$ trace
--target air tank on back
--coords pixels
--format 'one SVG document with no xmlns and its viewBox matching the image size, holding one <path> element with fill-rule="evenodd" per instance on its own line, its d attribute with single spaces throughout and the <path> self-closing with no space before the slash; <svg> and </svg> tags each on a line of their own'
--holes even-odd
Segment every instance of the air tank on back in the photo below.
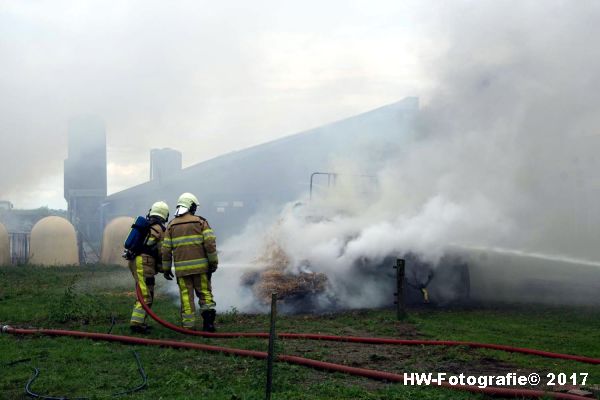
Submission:
<svg viewBox="0 0 600 400">
<path fill-rule="evenodd" d="M 127 265 L 127 261 L 121 257 L 124 248 L 123 246 L 126 238 L 134 222 L 134 219 L 130 217 L 118 217 L 114 219 L 105 227 L 103 236 L 102 245 L 101 258 L 100 260 L 102 264 L 120 265 L 126 267 Z"/>
<path fill-rule="evenodd" d="M 42 218 L 34 225 L 31 232 L 30 245 L 29 263 L 38 265 L 51 266 L 78 265 L 79 259 L 76 233 L 72 224 L 67 220 L 61 217 L 53 216 Z"/>
<path fill-rule="evenodd" d="M 0 222 L 0 266 L 5 265 L 9 265 L 11 262 L 9 237 L 8 232 L 4 226 Z"/>
</svg>

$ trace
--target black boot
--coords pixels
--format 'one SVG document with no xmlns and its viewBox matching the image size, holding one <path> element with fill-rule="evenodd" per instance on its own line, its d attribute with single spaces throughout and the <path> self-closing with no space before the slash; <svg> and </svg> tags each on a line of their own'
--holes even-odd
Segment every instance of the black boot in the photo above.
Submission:
<svg viewBox="0 0 600 400">
<path fill-rule="evenodd" d="M 203 331 L 210 332 L 215 332 L 216 330 L 214 324 L 214 323 L 216 316 L 216 312 L 214 309 L 212 310 L 203 311 L 201 314 L 203 318 Z"/>
<path fill-rule="evenodd" d="M 145 324 L 141 325 L 130 325 L 130 330 L 134 333 L 145 334 L 149 334 L 151 330 L 151 327 Z"/>
</svg>

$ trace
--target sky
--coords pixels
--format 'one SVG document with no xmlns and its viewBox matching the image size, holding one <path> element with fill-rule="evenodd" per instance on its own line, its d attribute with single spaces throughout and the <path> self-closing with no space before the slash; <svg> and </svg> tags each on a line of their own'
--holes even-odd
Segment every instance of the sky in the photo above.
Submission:
<svg viewBox="0 0 600 400">
<path fill-rule="evenodd" d="M 0 1 L 0 158 L 0 199 L 10 200 L 18 208 L 40 207 L 65 208 L 62 183 L 63 162 L 67 153 L 66 143 L 68 120 L 79 115 L 97 115 L 104 119 L 107 130 L 109 194 L 148 180 L 150 148 L 170 147 L 182 151 L 184 167 L 232 151 L 255 145 L 363 112 L 411 96 L 419 96 L 425 102 L 436 85 L 432 70 L 447 49 L 445 17 L 471 8 L 470 2 L 414 1 L 222 1 Z"/>
</svg>

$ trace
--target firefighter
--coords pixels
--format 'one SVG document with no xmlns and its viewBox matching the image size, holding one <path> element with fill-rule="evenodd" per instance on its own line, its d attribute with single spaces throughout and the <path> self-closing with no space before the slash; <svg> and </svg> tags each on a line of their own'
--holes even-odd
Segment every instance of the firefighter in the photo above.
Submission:
<svg viewBox="0 0 600 400">
<path fill-rule="evenodd" d="M 160 201 L 154 203 L 149 211 L 147 218 L 150 224 L 147 238 L 145 241 L 142 252 L 129 261 L 129 267 L 136 282 L 140 287 L 144 301 L 150 308 L 152 306 L 154 293 L 155 279 L 155 275 L 162 271 L 162 265 L 161 246 L 164 235 L 165 225 L 169 216 L 169 212 L 168 205 L 164 202 Z M 139 301 L 136 301 L 131 315 L 130 326 L 131 330 L 136 333 L 147 333 L 149 329 L 145 322 L 146 318 L 146 313 Z"/>
<path fill-rule="evenodd" d="M 182 327 L 191 329 L 195 329 L 195 316 L 194 293 L 197 295 L 203 321 L 203 331 L 214 332 L 215 328 L 214 323 L 216 315 L 214 300 L 211 287 L 211 275 L 217 270 L 218 264 L 216 245 L 216 237 L 207 220 L 195 215 L 198 205 L 198 199 L 191 193 L 183 193 L 178 200 L 175 217 L 169 224 L 166 230 L 162 248 L 163 270 L 166 279 L 172 279 L 171 264 L 173 264 L 176 278 L 180 290 L 181 312 Z"/>
</svg>

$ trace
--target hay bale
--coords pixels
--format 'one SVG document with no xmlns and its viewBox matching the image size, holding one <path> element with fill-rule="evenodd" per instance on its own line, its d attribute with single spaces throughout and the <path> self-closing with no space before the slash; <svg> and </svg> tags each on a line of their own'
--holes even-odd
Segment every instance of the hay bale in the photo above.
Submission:
<svg viewBox="0 0 600 400">
<path fill-rule="evenodd" d="M 278 298 L 284 300 L 288 298 L 300 297 L 317 294 L 325 291 L 328 279 L 325 274 L 301 272 L 298 274 L 286 273 L 282 270 L 270 269 L 261 273 L 256 283 L 252 288 L 255 295 L 259 300 L 265 303 L 269 302 L 271 298 L 271 293 L 277 292 Z"/>
<path fill-rule="evenodd" d="M 258 300 L 264 303 L 269 303 L 271 299 L 271 292 L 278 292 L 278 298 L 283 300 L 317 294 L 326 290 L 328 280 L 326 275 L 321 273 L 305 272 L 293 272 L 289 270 L 290 264 L 290 259 L 286 252 L 277 242 L 273 237 L 265 242 L 265 248 L 263 253 L 253 262 L 261 267 L 261 270 L 248 272 L 242 276 L 241 281 L 242 285 L 250 287 Z"/>
</svg>

